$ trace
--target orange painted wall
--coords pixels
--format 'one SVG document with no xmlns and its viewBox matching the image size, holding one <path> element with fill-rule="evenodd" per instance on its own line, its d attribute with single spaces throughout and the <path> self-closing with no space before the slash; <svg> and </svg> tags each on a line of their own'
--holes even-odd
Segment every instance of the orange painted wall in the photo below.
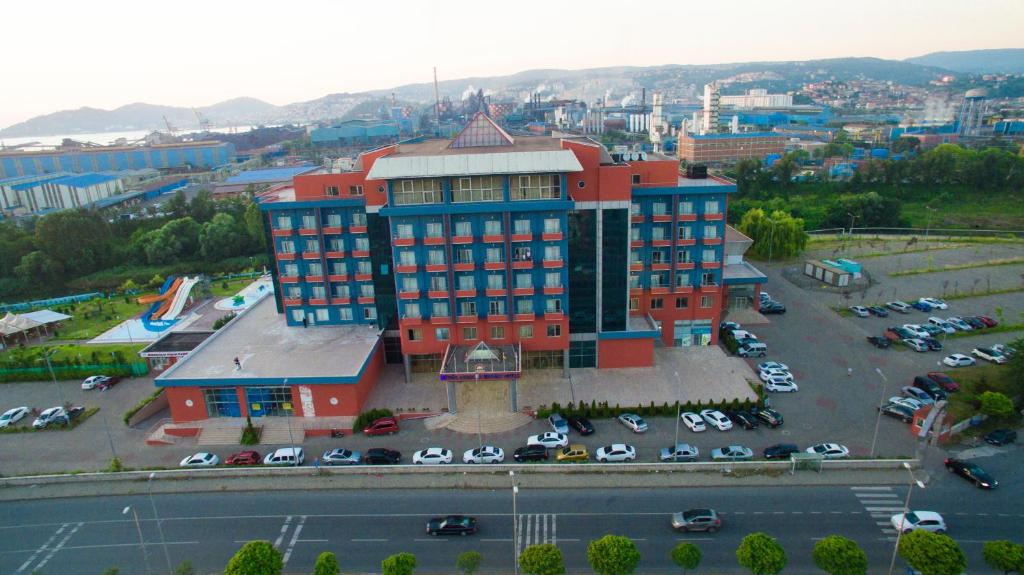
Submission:
<svg viewBox="0 0 1024 575">
<path fill-rule="evenodd" d="M 164 393 L 167 395 L 173 421 L 177 423 L 202 420 L 207 419 L 207 412 L 204 398 L 201 389 L 197 387 L 166 387 Z M 192 406 L 185 405 L 187 400 L 192 400 Z"/>
<path fill-rule="evenodd" d="M 365 174 L 361 172 L 349 172 L 345 173 L 300 175 L 293 178 L 293 184 L 297 201 L 305 201 L 331 199 L 361 198 L 361 196 L 350 195 L 350 186 L 357 185 L 364 185 L 365 179 Z M 324 195 L 326 186 L 338 186 L 340 194 L 337 198 Z"/>
<path fill-rule="evenodd" d="M 448 345 L 470 345 L 478 343 L 481 339 L 490 345 L 505 345 L 521 343 L 523 351 L 554 350 L 565 349 L 569 346 L 568 327 L 568 319 L 564 317 L 560 320 L 548 320 L 538 319 L 531 322 L 513 322 L 489 323 L 485 320 L 474 323 L 441 324 L 435 325 L 426 320 L 414 325 L 406 320 L 400 320 L 402 348 L 403 352 L 415 355 L 443 354 Z M 533 338 L 520 339 L 518 334 L 520 325 L 533 325 Z M 505 328 L 505 339 L 490 339 L 489 334 L 492 326 L 501 326 Z M 435 336 L 435 328 L 448 327 L 451 339 L 447 341 L 438 341 Z M 478 339 L 466 340 L 461 336 L 463 327 L 476 327 Z M 552 324 L 561 324 L 561 337 L 547 337 L 547 326 Z M 408 341 L 409 329 L 420 329 L 423 339 L 419 341 Z"/>
<path fill-rule="evenodd" d="M 654 347 L 654 338 L 642 338 L 644 339 L 598 340 L 598 367 L 602 369 L 609 368 L 644 367 L 651 367 L 654 363 L 653 351 Z"/>
<path fill-rule="evenodd" d="M 712 326 L 712 346 L 718 343 L 718 331 L 717 327 L 720 319 L 723 302 L 723 295 L 718 288 L 713 291 L 703 291 L 695 290 L 691 293 L 670 294 L 651 294 L 647 292 L 640 294 L 630 294 L 631 298 L 640 297 L 640 309 L 631 311 L 631 315 L 643 315 L 649 313 L 653 319 L 661 322 L 662 328 L 662 341 L 667 346 L 672 346 L 674 338 L 674 320 L 711 320 Z M 688 297 L 688 307 L 684 309 L 675 308 L 675 297 Z M 711 308 L 700 308 L 700 301 L 702 296 L 712 296 L 714 300 Z M 663 309 L 650 309 L 650 298 L 663 298 Z"/>
</svg>

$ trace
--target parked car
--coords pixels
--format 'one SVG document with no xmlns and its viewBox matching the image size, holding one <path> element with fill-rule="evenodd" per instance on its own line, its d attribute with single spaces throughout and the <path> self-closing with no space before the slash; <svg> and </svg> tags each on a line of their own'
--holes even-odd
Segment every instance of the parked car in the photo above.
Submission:
<svg viewBox="0 0 1024 575">
<path fill-rule="evenodd" d="M 908 347 L 918 352 L 927 352 L 929 349 L 928 345 L 922 340 L 917 338 L 908 338 L 901 341 Z"/>
<path fill-rule="evenodd" d="M 949 367 L 966 367 L 975 365 L 977 361 L 973 358 L 962 354 L 951 354 L 942 360 L 943 364 Z"/>
<path fill-rule="evenodd" d="M 413 464 L 429 465 L 450 464 L 454 458 L 451 450 L 439 447 L 430 447 L 414 453 L 412 458 Z"/>
<path fill-rule="evenodd" d="M 673 513 L 671 522 L 673 529 L 684 532 L 699 531 L 713 533 L 722 527 L 722 521 L 716 512 L 711 509 L 692 509 L 686 511 Z"/>
<path fill-rule="evenodd" d="M 888 310 L 880 306 L 870 306 L 866 309 L 873 315 L 880 317 L 888 317 L 889 315 Z"/>
<path fill-rule="evenodd" d="M 683 412 L 680 417 L 684 424 L 693 432 L 702 432 L 706 430 L 706 425 L 700 416 L 691 412 Z"/>
<path fill-rule="evenodd" d="M 529 436 L 527 439 L 527 445 L 540 445 L 546 448 L 550 449 L 558 447 L 565 447 L 568 443 L 568 436 L 557 432 L 545 432 L 545 433 Z"/>
<path fill-rule="evenodd" d="M 790 379 L 774 376 L 764 384 L 764 389 L 769 392 L 778 393 L 790 393 L 799 391 L 797 384 Z"/>
<path fill-rule="evenodd" d="M 1001 354 L 990 348 L 986 347 L 972 349 L 971 353 L 976 357 L 986 360 L 993 363 L 1002 364 L 1007 363 L 1007 358 Z"/>
<path fill-rule="evenodd" d="M 699 448 L 686 443 L 681 443 L 673 446 L 662 448 L 659 453 L 659 460 L 663 462 L 691 462 L 696 461 L 699 457 Z"/>
<path fill-rule="evenodd" d="M 336 448 L 323 453 L 321 459 L 321 464 L 330 466 L 341 465 L 355 465 L 360 463 L 362 456 L 361 452 L 340 448 Z"/>
<path fill-rule="evenodd" d="M 933 307 L 929 304 L 923 301 L 918 300 L 910 304 L 912 308 L 916 309 L 916 310 L 924 312 L 928 312 L 932 311 Z"/>
<path fill-rule="evenodd" d="M 781 369 L 776 368 L 772 369 L 758 369 L 758 375 L 762 382 L 766 382 L 775 377 L 778 377 L 791 380 L 793 379 L 790 371 Z"/>
<path fill-rule="evenodd" d="M 784 314 L 786 311 L 786 307 L 782 303 L 775 301 L 769 301 L 761 304 L 759 311 L 762 315 L 779 314 Z"/>
<path fill-rule="evenodd" d="M 1013 356 L 1017 350 L 1011 346 L 1003 344 L 993 344 L 990 348 L 1008 358 Z"/>
<path fill-rule="evenodd" d="M 979 488 L 990 489 L 997 487 L 998 483 L 995 479 L 978 465 L 974 463 L 954 458 L 948 458 L 943 462 L 947 470 L 960 476 L 973 483 Z"/>
<path fill-rule="evenodd" d="M 546 447 L 539 445 L 529 445 L 527 446 L 518 448 L 514 451 L 513 456 L 514 461 L 518 462 L 548 460 L 548 453 Z"/>
<path fill-rule="evenodd" d="M 849 457 L 849 450 L 844 445 L 833 443 L 822 443 L 810 447 L 805 450 L 808 453 L 821 455 L 825 459 L 837 459 Z"/>
<path fill-rule="evenodd" d="M 757 340 L 756 335 L 746 330 L 739 329 L 731 331 L 731 335 L 737 342 L 744 340 Z"/>
<path fill-rule="evenodd" d="M 856 317 L 866 318 L 871 316 L 870 310 L 867 307 L 856 305 L 848 307 L 849 309 Z"/>
<path fill-rule="evenodd" d="M 595 429 L 589 419 L 581 416 L 571 416 L 568 420 L 569 426 L 583 436 L 587 436 L 594 433 Z"/>
<path fill-rule="evenodd" d="M 877 336 L 867 336 L 867 341 L 876 347 L 883 349 L 888 349 L 891 345 L 891 341 L 885 337 Z"/>
<path fill-rule="evenodd" d="M 37 429 L 43 429 L 54 424 L 67 424 L 68 418 L 66 410 L 63 407 L 58 406 L 45 409 L 33 422 L 33 427 Z"/>
<path fill-rule="evenodd" d="M 901 404 L 894 403 L 890 403 L 878 408 L 883 415 L 899 419 L 905 423 L 911 423 L 915 411 Z"/>
<path fill-rule="evenodd" d="M 934 404 L 934 400 L 925 390 L 910 386 L 905 386 L 901 388 L 901 392 L 906 396 L 917 400 L 925 405 L 930 405 Z"/>
<path fill-rule="evenodd" d="M 82 382 L 81 387 L 84 390 L 101 389 L 107 389 L 115 385 L 120 381 L 120 377 L 114 377 L 102 375 L 95 375 L 87 378 Z"/>
<path fill-rule="evenodd" d="M 928 351 L 940 351 L 944 348 L 941 342 L 933 337 L 926 337 L 920 339 L 924 342 L 928 349 Z"/>
<path fill-rule="evenodd" d="M 195 467 L 212 467 L 219 464 L 219 460 L 218 456 L 212 453 L 205 452 L 201 452 L 185 457 L 180 463 L 180 467 L 190 468 Z"/>
<path fill-rule="evenodd" d="M 943 329 L 929 323 L 920 324 L 920 328 L 926 332 L 928 336 L 934 338 L 945 335 L 945 331 Z"/>
<path fill-rule="evenodd" d="M 263 462 L 266 465 L 291 466 L 300 466 L 304 464 L 304 450 L 300 447 L 284 447 L 266 455 Z"/>
<path fill-rule="evenodd" d="M 937 513 L 929 511 L 911 511 L 905 514 L 901 513 L 892 516 L 890 522 L 893 528 L 904 533 L 909 533 L 916 530 L 929 531 L 942 534 L 946 532 L 946 525 L 941 515 Z"/>
<path fill-rule="evenodd" d="M 735 424 L 747 430 L 755 429 L 759 426 L 757 418 L 745 410 L 726 411 L 727 417 Z"/>
<path fill-rule="evenodd" d="M 727 332 L 735 330 L 741 329 L 741 324 L 736 322 L 728 321 L 721 321 L 719 327 L 721 332 Z"/>
<path fill-rule="evenodd" d="M 247 450 L 230 455 L 225 461 L 225 465 L 258 465 L 262 463 L 262 456 L 257 451 Z"/>
<path fill-rule="evenodd" d="M 27 406 L 22 406 L 7 410 L 7 411 L 0 415 L 0 429 L 8 427 L 24 418 L 30 411 Z"/>
<path fill-rule="evenodd" d="M 938 317 L 933 316 L 928 318 L 928 323 L 940 329 L 947 334 L 951 334 L 956 332 L 956 328 L 946 321 Z"/>
<path fill-rule="evenodd" d="M 464 536 L 476 533 L 477 529 L 477 519 L 474 517 L 470 517 L 458 515 L 452 515 L 445 517 L 437 517 L 429 519 L 426 526 L 426 533 L 433 536 L 446 535 L 457 535 Z"/>
<path fill-rule="evenodd" d="M 721 431 L 727 431 L 732 429 L 732 422 L 720 411 L 713 409 L 705 409 L 700 412 L 701 416 L 707 424 Z"/>
<path fill-rule="evenodd" d="M 913 334 L 913 337 L 918 338 L 923 338 L 928 337 L 931 335 L 920 326 L 916 324 L 904 324 L 902 327 L 908 331 Z"/>
<path fill-rule="evenodd" d="M 888 327 L 885 333 L 885 336 L 892 340 L 912 339 L 917 337 L 916 333 L 909 330 L 903 327 L 898 326 Z"/>
<path fill-rule="evenodd" d="M 569 425 L 565 418 L 564 419 L 560 413 L 552 413 L 548 418 L 548 422 L 554 431 L 561 434 L 569 434 Z"/>
<path fill-rule="evenodd" d="M 954 392 L 959 391 L 960 387 L 959 384 L 948 375 L 942 372 L 929 372 L 925 375 L 937 384 L 943 389 L 948 392 Z"/>
<path fill-rule="evenodd" d="M 784 421 L 782 414 L 775 410 L 770 408 L 763 408 L 759 409 L 755 408 L 750 411 L 762 421 L 766 423 L 770 428 L 774 428 L 783 425 Z"/>
<path fill-rule="evenodd" d="M 383 417 L 375 420 L 369 425 L 363 429 L 363 433 L 368 436 L 389 435 L 397 433 L 400 430 L 398 420 L 394 417 Z"/>
<path fill-rule="evenodd" d="M 984 329 L 988 327 L 979 317 L 975 316 L 961 316 L 961 319 L 969 325 L 975 330 L 979 330 Z"/>
<path fill-rule="evenodd" d="M 991 327 L 995 327 L 998 325 L 998 321 L 988 316 L 981 315 L 983 316 L 975 316 L 986 328 Z"/>
<path fill-rule="evenodd" d="M 779 362 L 773 361 L 768 361 L 760 363 L 756 366 L 758 370 L 782 370 L 787 372 L 790 371 L 787 365 Z"/>
<path fill-rule="evenodd" d="M 463 457 L 463 462 L 469 464 L 483 464 L 502 463 L 504 460 L 504 453 L 502 449 L 498 447 L 487 445 L 465 451 Z"/>
<path fill-rule="evenodd" d="M 385 448 L 372 448 L 367 450 L 363 458 L 363 463 L 369 465 L 391 465 L 400 463 L 401 459 L 401 454 L 397 451 Z"/>
<path fill-rule="evenodd" d="M 82 415 L 85 411 L 85 406 L 75 406 L 67 409 L 67 424 L 75 420 Z"/>
<path fill-rule="evenodd" d="M 926 376 L 916 376 L 913 381 L 913 386 L 926 392 L 934 401 L 947 400 L 948 396 L 941 386 Z"/>
<path fill-rule="evenodd" d="M 784 459 L 795 453 L 800 453 L 799 447 L 794 444 L 780 443 L 765 448 L 763 452 L 764 459 Z"/>
<path fill-rule="evenodd" d="M 599 462 L 605 463 L 616 462 L 624 462 L 636 460 L 636 449 L 632 446 L 620 443 L 602 447 L 597 449 L 595 453 L 595 459 Z"/>
<path fill-rule="evenodd" d="M 904 302 L 897 300 L 898 301 L 887 302 L 885 306 L 891 310 L 899 312 L 899 313 L 908 314 L 910 309 L 911 309 L 909 305 Z"/>
<path fill-rule="evenodd" d="M 761 291 L 758 296 L 760 302 L 769 301 L 772 299 L 768 292 Z"/>
<path fill-rule="evenodd" d="M 902 406 L 915 412 L 919 409 L 923 408 L 926 404 L 914 398 L 902 396 L 894 396 L 889 398 L 888 403 Z"/>
<path fill-rule="evenodd" d="M 741 357 L 755 357 L 762 358 L 766 356 L 767 352 L 767 345 L 761 342 L 755 342 L 753 343 L 739 345 L 737 349 L 737 355 Z"/>
<path fill-rule="evenodd" d="M 988 443 L 992 445 L 1000 446 L 1015 442 L 1017 438 L 1017 433 L 1015 430 L 1007 429 L 996 429 L 985 435 L 984 440 Z"/>
<path fill-rule="evenodd" d="M 648 429 L 648 425 L 645 420 L 638 415 L 630 413 L 625 413 L 618 416 L 617 420 L 635 433 L 645 433 Z"/>
<path fill-rule="evenodd" d="M 946 319 L 946 322 L 951 325 L 958 330 L 963 331 L 971 331 L 973 328 L 966 322 L 962 319 L 954 316 Z"/>
<path fill-rule="evenodd" d="M 556 455 L 556 460 L 560 462 L 565 461 L 574 462 L 585 461 L 589 461 L 589 454 L 586 446 L 582 444 L 572 444 L 565 447 Z"/>
<path fill-rule="evenodd" d="M 949 307 L 947 303 L 943 300 L 936 298 L 925 297 L 921 297 L 918 301 L 923 302 L 929 305 L 934 308 L 945 310 Z"/>
<path fill-rule="evenodd" d="M 711 454 L 711 459 L 715 461 L 747 461 L 753 459 L 753 451 L 749 448 L 739 445 L 731 445 L 723 447 L 712 449 Z"/>
</svg>

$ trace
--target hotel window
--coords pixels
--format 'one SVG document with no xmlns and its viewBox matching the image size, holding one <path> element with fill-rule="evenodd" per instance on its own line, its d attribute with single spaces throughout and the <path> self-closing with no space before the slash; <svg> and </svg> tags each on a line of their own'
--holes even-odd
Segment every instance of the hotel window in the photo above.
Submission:
<svg viewBox="0 0 1024 575">
<path fill-rule="evenodd" d="M 530 220 L 526 219 L 518 219 L 513 221 L 514 231 L 513 233 L 517 235 L 527 235 L 531 234 L 531 224 Z"/>
<path fill-rule="evenodd" d="M 630 228 L 631 241 L 641 241 L 641 231 L 640 227 L 635 226 Z"/>
<path fill-rule="evenodd" d="M 476 316 L 476 302 L 471 300 L 463 300 L 459 302 L 459 316 Z"/>
<path fill-rule="evenodd" d="M 502 235 L 502 222 L 498 220 L 486 220 L 484 223 L 484 235 L 493 236 L 497 236 Z"/>
<path fill-rule="evenodd" d="M 706 309 L 712 308 L 714 303 L 714 297 L 706 295 L 701 297 L 701 305 L 700 303 L 701 308 Z"/>
<path fill-rule="evenodd" d="M 325 186 L 325 196 L 330 196 L 335 197 L 340 195 L 339 186 Z"/>
<path fill-rule="evenodd" d="M 349 188 L 349 194 L 351 195 L 360 196 L 364 195 L 363 189 L 363 185 L 350 185 Z"/>
<path fill-rule="evenodd" d="M 355 242 L 354 251 L 369 251 L 369 242 L 368 238 L 364 237 L 356 237 Z"/>
<path fill-rule="evenodd" d="M 473 236 L 472 227 L 472 223 L 469 221 L 459 221 L 455 223 L 455 236 Z"/>
<path fill-rule="evenodd" d="M 668 276 L 667 272 L 655 272 L 657 273 L 652 273 L 650 277 L 651 283 L 650 287 L 668 287 Z"/>
<path fill-rule="evenodd" d="M 666 251 L 662 250 L 653 250 L 651 253 L 652 258 L 651 261 L 652 264 L 659 264 L 668 263 L 668 255 Z"/>
<path fill-rule="evenodd" d="M 663 309 L 664 305 L 663 298 L 652 298 L 650 301 L 650 309 L 654 310 L 655 309 Z"/>
<path fill-rule="evenodd" d="M 652 205 L 652 215 L 667 215 L 668 211 L 667 204 L 664 202 L 654 202 Z"/>
<path fill-rule="evenodd" d="M 429 250 L 427 253 L 427 261 L 428 265 L 443 265 L 446 263 L 444 250 L 441 250 Z"/>
<path fill-rule="evenodd" d="M 679 201 L 679 213 L 685 215 L 690 215 L 694 213 L 693 208 L 694 210 L 693 201 Z"/>
<path fill-rule="evenodd" d="M 288 277 L 294 277 L 298 275 L 298 268 L 297 264 L 293 263 L 288 263 L 283 265 L 282 275 Z"/>
<path fill-rule="evenodd" d="M 666 228 L 660 225 L 656 225 L 651 227 L 651 237 L 652 241 L 660 241 L 666 239 Z"/>
<path fill-rule="evenodd" d="M 717 262 L 717 254 L 716 250 L 712 249 L 704 249 L 702 255 L 702 262 Z"/>
<path fill-rule="evenodd" d="M 298 322 L 302 322 L 305 316 L 305 312 L 301 309 L 295 309 L 291 311 L 292 320 Z"/>
<path fill-rule="evenodd" d="M 505 299 L 491 299 L 488 303 L 488 314 L 494 316 L 507 314 L 506 313 Z"/>
<path fill-rule="evenodd" d="M 515 287 L 518 289 L 528 289 L 533 287 L 533 278 L 531 273 L 516 273 L 515 276 Z"/>
<path fill-rule="evenodd" d="M 326 292 L 324 286 L 320 285 L 311 285 L 310 297 L 313 299 L 326 299 Z"/>
<path fill-rule="evenodd" d="M 477 177 L 461 177 L 452 179 L 452 203 L 469 202 L 503 201 L 503 180 L 501 176 L 479 176 Z"/>
<path fill-rule="evenodd" d="M 442 275 L 431 275 L 430 278 L 430 291 L 447 291 L 447 277 Z"/>
<path fill-rule="evenodd" d="M 292 230 L 292 218 L 289 216 L 278 216 L 276 219 L 276 229 L 283 230 Z"/>
<path fill-rule="evenodd" d="M 702 274 L 702 278 L 701 283 L 705 286 L 712 286 L 716 285 L 715 276 L 714 272 L 706 272 Z"/>
<path fill-rule="evenodd" d="M 421 317 L 421 315 L 419 303 L 415 302 L 410 303 L 406 303 L 404 307 L 405 313 L 404 317 L 416 319 Z"/>
<path fill-rule="evenodd" d="M 339 314 L 339 319 L 343 321 L 351 321 L 353 317 L 351 308 L 346 307 L 346 308 L 338 308 Z"/>
<path fill-rule="evenodd" d="M 690 280 L 690 275 L 686 273 L 681 273 L 676 275 L 676 284 L 675 282 L 676 287 L 688 287 L 691 285 Z"/>
<path fill-rule="evenodd" d="M 440 222 L 427 222 L 425 225 L 425 237 L 432 238 L 439 238 L 443 236 L 443 224 Z"/>
<path fill-rule="evenodd" d="M 515 200 L 560 199 L 560 176 L 551 174 L 545 174 L 543 175 L 522 175 L 517 178 L 517 185 L 513 191 L 512 199 Z"/>
<path fill-rule="evenodd" d="M 360 292 L 360 297 L 374 297 L 375 293 L 374 290 L 374 286 L 371 284 L 359 284 Z"/>
<path fill-rule="evenodd" d="M 640 249 L 636 248 L 632 248 L 630 251 L 630 264 L 635 264 L 642 263 L 642 257 Z"/>
<path fill-rule="evenodd" d="M 352 226 L 366 226 L 366 214 L 362 212 L 352 212 Z"/>
<path fill-rule="evenodd" d="M 377 320 L 377 312 L 375 307 L 369 306 L 371 307 L 364 307 L 363 310 L 364 320 Z"/>
<path fill-rule="evenodd" d="M 315 239 L 307 239 L 305 242 L 304 252 L 309 253 L 319 253 L 319 240 Z"/>
<path fill-rule="evenodd" d="M 329 310 L 325 309 L 317 309 L 315 312 L 316 321 L 320 323 L 327 322 L 330 320 Z"/>
<path fill-rule="evenodd" d="M 533 298 L 520 298 L 515 301 L 517 315 L 518 314 L 530 314 L 534 313 Z"/>
<path fill-rule="evenodd" d="M 562 274 L 559 272 L 549 272 L 545 274 L 545 287 L 551 288 L 555 288 L 562 287 Z"/>
<path fill-rule="evenodd" d="M 408 339 L 410 342 L 421 341 L 422 339 L 422 329 L 408 329 L 407 332 Z M 406 317 L 411 317 L 410 315 Z"/>
<path fill-rule="evenodd" d="M 561 337 L 561 324 L 552 324 L 547 326 L 547 337 Z"/>
<path fill-rule="evenodd" d="M 290 254 L 295 252 L 295 246 L 294 241 L 290 240 L 282 240 L 279 245 L 280 245 L 280 253 L 286 253 Z"/>
<path fill-rule="evenodd" d="M 530 247 L 526 246 L 517 246 L 519 247 L 514 247 L 512 252 L 513 256 L 513 261 L 532 261 L 532 252 Z"/>
<path fill-rule="evenodd" d="M 302 215 L 302 227 L 306 229 L 316 229 L 316 219 L 315 215 Z"/>
<path fill-rule="evenodd" d="M 435 339 L 438 341 L 448 341 L 450 338 L 450 328 L 435 328 Z"/>
<path fill-rule="evenodd" d="M 432 303 L 432 317 L 449 317 L 449 303 L 446 301 L 436 301 Z"/>
<path fill-rule="evenodd" d="M 412 180 L 402 180 L 396 183 L 394 190 L 393 197 L 395 205 L 437 204 L 443 202 L 443 194 L 440 180 L 436 179 L 414 179 Z"/>
<path fill-rule="evenodd" d="M 629 277 L 629 288 L 637 288 L 641 287 L 640 282 L 640 278 L 639 274 L 631 273 Z"/>
<path fill-rule="evenodd" d="M 519 326 L 519 337 L 522 339 L 529 339 L 533 338 L 534 333 L 532 325 L 526 325 L 522 326 Z"/>
<path fill-rule="evenodd" d="M 412 224 L 398 224 L 396 227 L 396 237 L 400 239 L 410 239 L 414 237 L 413 226 Z"/>
<path fill-rule="evenodd" d="M 639 185 L 641 182 L 641 175 L 639 174 L 632 174 L 631 177 L 631 183 L 634 185 Z"/>
<path fill-rule="evenodd" d="M 341 238 L 329 238 L 327 243 L 328 247 L 328 251 L 333 252 L 344 252 L 344 240 Z"/>
<path fill-rule="evenodd" d="M 505 330 L 503 326 L 492 326 L 490 329 L 490 335 L 491 339 L 505 339 Z"/>
<path fill-rule="evenodd" d="M 306 275 L 311 276 L 322 276 L 323 272 L 322 264 L 318 262 L 308 262 L 306 270 Z"/>
<path fill-rule="evenodd" d="M 561 260 L 561 255 L 560 246 L 556 245 L 549 245 L 544 247 L 544 261 L 557 261 Z"/>
<path fill-rule="evenodd" d="M 548 298 L 545 302 L 545 313 L 560 313 L 562 310 L 562 302 L 560 298 Z"/>
<path fill-rule="evenodd" d="M 300 299 L 302 296 L 301 288 L 297 286 L 289 286 L 287 290 L 286 299 Z"/>
<path fill-rule="evenodd" d="M 718 226 L 714 225 L 705 225 L 704 228 L 704 233 L 703 237 L 706 239 L 713 239 L 718 238 Z"/>
<path fill-rule="evenodd" d="M 685 240 L 692 239 L 693 233 L 692 226 L 686 225 L 679 225 L 678 228 L 678 239 Z"/>
<path fill-rule="evenodd" d="M 630 215 L 635 216 L 642 215 L 642 209 L 640 203 L 631 203 L 630 210 Z"/>
<path fill-rule="evenodd" d="M 341 215 L 337 213 L 331 213 L 327 215 L 327 227 L 341 227 L 342 225 Z"/>
<path fill-rule="evenodd" d="M 549 234 L 557 233 L 561 233 L 561 220 L 556 218 L 548 218 L 544 220 L 544 233 Z"/>
<path fill-rule="evenodd" d="M 457 248 L 454 254 L 456 263 L 474 263 L 473 252 L 472 248 Z"/>
<path fill-rule="evenodd" d="M 470 274 L 458 275 L 458 288 L 460 291 L 473 290 L 475 289 L 475 279 L 473 275 Z"/>
<path fill-rule="evenodd" d="M 416 276 L 408 275 L 403 275 L 401 278 L 401 282 L 402 292 L 415 292 L 419 291 L 418 284 L 418 280 Z"/>
<path fill-rule="evenodd" d="M 686 309 L 688 306 L 688 297 L 675 297 L 675 305 L 676 309 Z"/>
<path fill-rule="evenodd" d="M 399 265 L 406 266 L 416 266 L 416 255 L 414 251 L 408 250 L 404 250 L 399 252 Z"/>
<path fill-rule="evenodd" d="M 357 264 L 357 269 L 356 273 L 362 275 L 368 275 L 372 274 L 372 264 L 368 261 L 358 261 Z"/>
<path fill-rule="evenodd" d="M 350 298 L 350 289 L 348 285 L 340 284 L 342 285 L 332 285 L 332 293 L 333 297 L 338 298 Z"/>
<path fill-rule="evenodd" d="M 705 215 L 712 215 L 720 213 L 719 206 L 720 205 L 718 200 L 706 200 L 704 206 L 704 211 Z"/>
<path fill-rule="evenodd" d="M 639 311 L 639 297 L 630 297 L 629 300 L 629 311 Z"/>
<path fill-rule="evenodd" d="M 503 256 L 504 252 L 503 248 L 486 248 L 486 257 L 485 261 L 489 263 L 498 263 L 503 261 Z"/>
<path fill-rule="evenodd" d="M 464 340 L 473 340 L 477 339 L 477 327 L 463 327 L 462 330 L 462 335 Z"/>
<path fill-rule="evenodd" d="M 676 263 L 683 264 L 687 263 L 691 263 L 692 260 L 690 250 L 678 250 L 677 252 Z"/>
<path fill-rule="evenodd" d="M 505 274 L 487 274 L 487 289 L 505 289 Z"/>
</svg>

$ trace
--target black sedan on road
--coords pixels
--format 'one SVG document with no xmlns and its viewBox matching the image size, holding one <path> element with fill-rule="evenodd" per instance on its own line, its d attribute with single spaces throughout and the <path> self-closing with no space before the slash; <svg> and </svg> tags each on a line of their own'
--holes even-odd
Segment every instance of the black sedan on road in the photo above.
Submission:
<svg viewBox="0 0 1024 575">
<path fill-rule="evenodd" d="M 975 484 L 978 488 L 991 489 L 995 488 L 998 484 L 996 480 L 979 466 L 973 463 L 953 458 L 949 458 L 945 460 L 945 466 L 947 470 L 960 476 Z"/>
<path fill-rule="evenodd" d="M 400 452 L 384 448 L 373 448 L 366 451 L 363 457 L 363 463 L 369 465 L 385 465 L 396 464 L 400 462 L 401 458 Z"/>
<path fill-rule="evenodd" d="M 758 427 L 758 422 L 756 417 L 746 411 L 739 410 L 737 411 L 730 411 L 726 413 L 727 417 L 736 425 L 748 430 L 754 429 Z"/>
<path fill-rule="evenodd" d="M 880 306 L 870 306 L 866 309 L 868 309 L 869 313 L 878 317 L 888 317 L 890 313 L 886 309 Z"/>
<path fill-rule="evenodd" d="M 546 448 L 541 445 L 530 445 L 522 447 L 516 449 L 513 454 L 513 458 L 515 462 L 534 461 L 548 460 L 548 453 Z"/>
<path fill-rule="evenodd" d="M 877 336 L 867 336 L 867 341 L 873 345 L 881 349 L 886 349 L 891 347 L 891 341 L 885 337 Z"/>
<path fill-rule="evenodd" d="M 763 452 L 764 459 L 783 459 L 787 458 L 794 453 L 800 453 L 800 449 L 796 444 L 779 443 L 765 448 Z"/>
<path fill-rule="evenodd" d="M 899 419 L 905 423 L 909 423 L 913 420 L 914 411 L 902 405 L 890 403 L 879 408 L 879 411 L 883 414 L 887 416 Z"/>
<path fill-rule="evenodd" d="M 987 434 L 984 438 L 986 442 L 993 445 L 1000 446 L 1010 443 L 1013 443 L 1017 438 L 1017 433 L 1015 430 L 1007 429 L 997 429 Z"/>
<path fill-rule="evenodd" d="M 786 307 L 779 302 L 775 301 L 769 301 L 764 303 L 760 306 L 759 311 L 762 315 L 775 314 L 784 314 L 786 311 Z"/>
<path fill-rule="evenodd" d="M 590 421 L 587 418 L 579 416 L 572 416 L 568 418 L 568 423 L 571 428 L 575 430 L 581 435 L 586 436 L 594 433 L 594 428 Z"/>
<path fill-rule="evenodd" d="M 474 517 L 470 517 L 458 515 L 451 515 L 446 517 L 438 517 L 432 518 L 427 522 L 426 531 L 427 534 L 436 536 L 441 535 L 460 535 L 464 536 L 477 532 L 477 519 Z"/>
</svg>

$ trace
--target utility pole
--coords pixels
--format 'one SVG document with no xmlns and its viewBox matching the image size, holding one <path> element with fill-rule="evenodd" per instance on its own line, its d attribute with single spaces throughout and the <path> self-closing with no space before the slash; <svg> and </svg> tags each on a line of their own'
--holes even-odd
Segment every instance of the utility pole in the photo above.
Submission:
<svg viewBox="0 0 1024 575">
<path fill-rule="evenodd" d="M 892 575 L 898 550 L 899 543 L 904 529 L 904 524 L 906 520 L 906 516 L 909 512 L 909 507 L 912 491 L 915 485 L 923 489 L 925 488 L 924 483 L 916 479 L 910 466 L 907 462 L 903 462 L 903 467 L 907 470 L 910 475 L 911 480 L 908 487 L 908 491 L 903 508 L 900 524 L 897 530 L 897 535 L 889 568 L 888 575 Z"/>
<path fill-rule="evenodd" d="M 514 545 L 513 561 L 514 567 L 514 574 L 518 575 L 518 559 L 519 539 L 517 529 L 518 524 L 517 517 L 517 504 L 516 500 L 519 489 L 514 480 L 514 471 L 510 469 L 509 474 L 512 479 L 513 518 L 513 534 L 512 538 Z"/>
<path fill-rule="evenodd" d="M 673 455 L 677 445 L 678 445 L 679 431 L 681 415 L 681 402 L 677 398 L 677 412 L 675 424 L 675 439 L 672 447 Z M 674 374 L 677 384 L 681 384 L 679 377 L 678 372 L 674 372 Z"/>
<path fill-rule="evenodd" d="M 436 67 L 436 65 L 433 69 L 434 88 L 435 96 L 435 113 L 436 131 L 435 136 L 440 138 L 440 133 L 441 129 L 439 116 L 440 110 L 440 105 L 438 85 Z"/>
<path fill-rule="evenodd" d="M 882 415 L 882 409 L 885 399 L 887 384 L 887 379 L 881 369 L 876 367 L 875 370 L 882 380 L 882 391 L 880 401 L 878 407 L 878 413 L 876 419 L 876 423 L 870 451 L 870 456 L 874 457 L 879 428 Z"/>
<path fill-rule="evenodd" d="M 158 515 L 157 508 L 153 497 L 151 483 L 155 476 L 155 472 L 151 472 L 148 477 L 147 484 L 147 488 L 149 497 L 157 527 L 166 562 L 168 575 L 172 575 L 174 571 L 172 566 L 166 541 L 164 534 L 162 530 L 162 525 Z"/>
<path fill-rule="evenodd" d="M 52 356 L 57 350 L 49 350 L 43 356 L 53 383 L 56 389 L 59 398 L 60 406 L 63 407 L 65 403 L 61 388 L 57 382 L 54 372 L 52 368 L 51 359 Z"/>
</svg>

